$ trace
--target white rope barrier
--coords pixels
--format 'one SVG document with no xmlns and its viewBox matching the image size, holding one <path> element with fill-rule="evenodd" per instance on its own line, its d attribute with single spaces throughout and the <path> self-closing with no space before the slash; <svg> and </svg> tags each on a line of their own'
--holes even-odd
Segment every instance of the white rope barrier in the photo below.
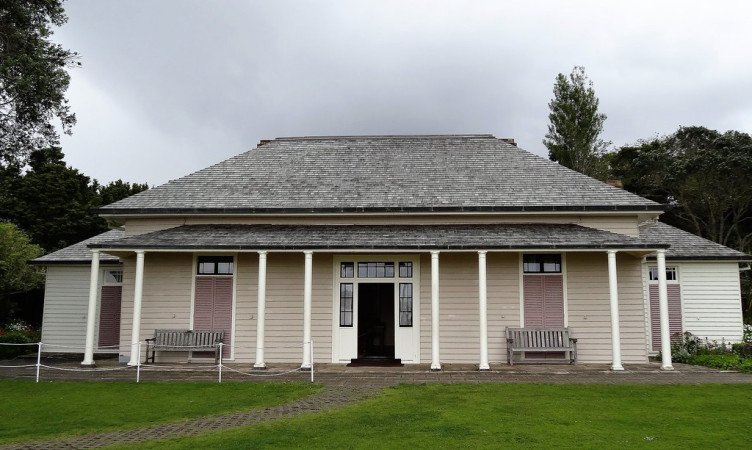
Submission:
<svg viewBox="0 0 752 450">
<path fill-rule="evenodd" d="M 216 365 L 191 367 L 141 364 L 142 348 L 147 342 L 139 342 L 136 360 L 136 364 L 114 367 L 66 367 L 42 362 L 42 352 L 54 349 L 80 350 L 85 352 L 85 347 L 37 342 L 39 343 L 0 343 L 0 346 L 37 346 L 36 356 L 36 364 L 0 365 L 0 369 L 35 369 L 35 382 L 39 382 L 42 368 L 61 372 L 82 373 L 103 373 L 122 372 L 135 368 L 136 374 L 136 383 L 140 382 L 142 369 L 152 373 L 165 372 L 212 372 L 217 371 L 217 383 L 223 383 L 223 369 L 233 373 L 250 377 L 269 378 L 282 376 L 304 371 L 303 366 L 288 370 L 272 373 L 246 372 L 227 365 L 223 363 L 224 344 L 220 343 L 218 349 L 218 361 Z M 310 369 L 306 368 L 305 371 L 310 371 L 310 381 L 314 382 L 314 361 L 313 340 L 302 344 L 309 346 L 311 357 Z M 290 346 L 279 346 L 265 347 L 264 350 L 287 349 L 300 349 L 300 345 L 292 345 Z M 120 345 L 115 346 L 100 346 L 97 350 L 112 349 L 119 349 Z M 187 346 L 176 346 L 172 348 L 185 348 L 188 352 L 193 347 Z M 231 345 L 231 350 L 242 349 L 246 347 Z M 255 350 L 257 347 L 247 347 Z"/>
</svg>

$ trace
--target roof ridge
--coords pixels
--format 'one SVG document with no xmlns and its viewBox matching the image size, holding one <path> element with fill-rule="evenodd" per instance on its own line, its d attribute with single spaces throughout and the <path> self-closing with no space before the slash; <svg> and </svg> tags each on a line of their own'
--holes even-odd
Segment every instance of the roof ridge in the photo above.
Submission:
<svg viewBox="0 0 752 450">
<path fill-rule="evenodd" d="M 287 136 L 277 137 L 273 139 L 278 141 L 283 140 L 320 140 L 343 139 L 360 139 L 364 138 L 377 139 L 390 139 L 407 138 L 416 139 L 439 138 L 489 138 L 496 139 L 495 135 L 489 134 L 395 134 L 393 135 L 338 135 L 306 136 Z"/>
</svg>

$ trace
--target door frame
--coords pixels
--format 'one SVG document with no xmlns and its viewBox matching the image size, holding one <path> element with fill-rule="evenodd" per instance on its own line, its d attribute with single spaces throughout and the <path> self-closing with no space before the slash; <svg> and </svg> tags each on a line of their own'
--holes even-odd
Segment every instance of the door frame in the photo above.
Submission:
<svg viewBox="0 0 752 450">
<path fill-rule="evenodd" d="M 332 363 L 349 363 L 353 358 L 357 358 L 357 347 L 358 325 L 357 317 L 359 297 L 357 287 L 359 283 L 389 283 L 394 285 L 394 323 L 395 358 L 401 359 L 403 363 L 411 364 L 420 362 L 420 255 L 414 254 L 382 254 L 366 255 L 362 254 L 344 255 L 334 255 L 333 262 L 332 301 Z M 413 287 L 412 310 L 412 327 L 399 327 L 399 283 L 412 283 Z M 358 277 L 357 266 L 359 262 L 393 262 L 395 269 L 394 276 L 388 278 Z M 340 326 L 340 283 L 353 283 L 353 326 Z M 412 277 L 399 277 L 399 262 L 412 262 Z M 350 262 L 354 264 L 353 277 L 341 277 L 340 267 L 342 262 Z"/>
</svg>

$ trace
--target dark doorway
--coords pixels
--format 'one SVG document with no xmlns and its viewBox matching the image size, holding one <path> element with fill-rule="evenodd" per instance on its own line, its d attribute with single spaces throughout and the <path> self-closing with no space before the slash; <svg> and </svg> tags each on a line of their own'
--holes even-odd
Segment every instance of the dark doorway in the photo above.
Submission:
<svg viewBox="0 0 752 450">
<path fill-rule="evenodd" d="M 394 283 L 358 283 L 358 359 L 394 359 L 395 353 L 394 341 L 395 337 L 394 326 Z"/>
</svg>

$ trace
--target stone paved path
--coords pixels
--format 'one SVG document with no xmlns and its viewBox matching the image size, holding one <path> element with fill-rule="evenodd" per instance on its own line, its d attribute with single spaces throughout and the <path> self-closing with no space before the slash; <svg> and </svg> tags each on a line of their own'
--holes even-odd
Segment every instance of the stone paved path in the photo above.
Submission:
<svg viewBox="0 0 752 450">
<path fill-rule="evenodd" d="M 433 373 L 422 365 L 402 368 L 349 368 L 339 365 L 319 365 L 315 375 L 315 381 L 323 386 L 323 390 L 314 395 L 282 405 L 258 410 L 123 431 L 91 434 L 56 440 L 30 442 L 0 446 L 0 450 L 19 449 L 65 449 L 98 448 L 116 444 L 128 444 L 182 436 L 191 436 L 213 431 L 339 408 L 378 395 L 384 388 L 402 383 L 416 384 L 437 383 L 525 383 L 666 384 L 741 383 L 752 384 L 752 375 L 677 364 L 675 372 L 661 372 L 656 364 L 627 366 L 624 372 L 611 372 L 606 365 L 550 366 L 493 366 L 491 372 L 478 372 L 473 365 L 446 365 L 443 372 Z M 197 366 L 185 366 L 178 369 L 154 367 L 142 373 L 142 381 L 217 381 L 217 373 Z M 134 381 L 133 372 L 81 372 L 53 371 L 49 369 L 43 371 L 41 380 Z M 250 377 L 228 371 L 223 377 L 225 382 L 308 381 L 310 374 L 295 372 L 277 377 Z M 0 369 L 0 378 L 34 379 L 34 372 L 26 369 Z M 282 372 L 292 367 L 278 367 L 277 371 Z M 75 368 L 78 363 L 71 363 L 69 368 Z M 267 375 L 276 375 L 271 369 Z"/>
</svg>

